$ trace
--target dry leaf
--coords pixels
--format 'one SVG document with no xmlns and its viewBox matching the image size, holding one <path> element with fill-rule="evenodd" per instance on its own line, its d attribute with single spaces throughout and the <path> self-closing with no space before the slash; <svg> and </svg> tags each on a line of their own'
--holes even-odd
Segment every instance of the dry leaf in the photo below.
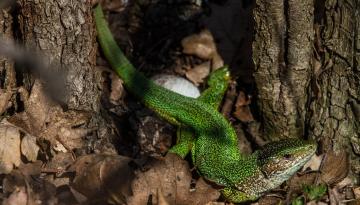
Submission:
<svg viewBox="0 0 360 205">
<path fill-rule="evenodd" d="M 10 198 L 5 199 L 2 204 L 3 205 L 25 205 L 36 204 L 33 202 L 28 202 L 28 198 L 26 189 L 24 188 L 26 187 L 19 187 L 8 197 Z"/>
<path fill-rule="evenodd" d="M 207 183 L 205 181 L 203 178 L 201 178 L 197 180 L 196 185 L 194 189 L 195 191 L 190 193 L 186 192 L 185 191 L 185 195 L 180 195 L 177 197 L 181 200 L 179 200 L 179 204 L 194 204 L 201 205 L 209 202 L 210 201 L 216 201 L 220 196 L 220 192 Z"/>
<path fill-rule="evenodd" d="M 327 205 L 329 204 L 321 201 L 320 201 L 315 204 L 320 205 Z"/>
<path fill-rule="evenodd" d="M 357 187 L 353 189 L 354 195 L 355 193 L 355 198 L 358 199 L 360 199 L 360 187 Z"/>
<path fill-rule="evenodd" d="M 68 151 L 64 145 L 57 141 L 55 145 L 53 143 L 53 147 L 52 147 L 54 151 L 59 152 L 67 153 Z"/>
<path fill-rule="evenodd" d="M 318 171 L 322 162 L 323 156 L 324 155 L 319 155 L 318 157 L 315 153 L 315 155 L 313 155 L 307 163 L 303 166 L 302 171 L 302 172 L 309 168 L 309 169 L 314 171 Z"/>
<path fill-rule="evenodd" d="M 190 186 L 192 178 L 187 162 L 176 155 L 170 153 L 162 160 L 157 160 L 150 163 L 151 168 L 143 173 L 139 171 L 136 173 L 137 177 L 132 184 L 133 196 L 127 200 L 127 204 L 132 205 L 143 204 L 147 204 L 148 200 L 152 197 L 152 204 L 156 204 L 158 203 L 157 199 L 159 198 L 158 193 L 161 192 L 161 193 L 169 204 L 197 204 L 201 205 L 211 201 L 215 201 L 220 195 L 220 193 L 202 180 L 198 181 L 195 188 L 195 191 L 191 192 L 190 190 Z"/>
<path fill-rule="evenodd" d="M 356 136 L 352 136 L 351 138 L 350 136 L 351 143 L 353 150 L 354 153 L 358 155 L 360 155 L 360 138 L 359 138 Z M 357 111 L 353 113 L 359 116 L 355 119 L 360 119 L 360 106 L 357 108 L 356 108 L 354 103 L 355 103 L 357 102 L 354 102 L 350 104 L 353 106 L 353 111 L 357 110 Z M 358 114 L 355 113 L 357 112 Z M 358 121 L 360 120 L 356 120 Z"/>
<path fill-rule="evenodd" d="M 333 205 L 337 205 L 342 204 L 344 203 L 340 203 L 345 199 L 345 195 L 339 192 L 341 191 L 339 190 L 335 187 L 336 188 L 330 189 L 328 191 L 329 201 L 330 203 L 328 204 Z"/>
<path fill-rule="evenodd" d="M 11 106 L 11 104 L 10 100 L 13 94 L 13 91 L 9 90 L 6 91 L 2 89 L 0 89 L 0 115 L 2 115 L 8 108 L 10 104 Z"/>
<path fill-rule="evenodd" d="M 0 124 L 0 172 L 1 174 L 5 173 L 6 174 L 10 173 L 13 169 L 14 166 L 19 166 L 21 161 L 20 146 L 20 133 L 18 128 L 10 124 L 3 120 Z"/>
<path fill-rule="evenodd" d="M 60 109 L 53 109 L 51 113 L 49 114 L 50 118 L 48 123 L 47 123 L 45 128 L 41 130 L 39 136 L 44 138 L 50 141 L 54 147 L 56 144 L 58 149 L 59 147 L 58 143 L 62 144 L 66 148 L 70 150 L 83 147 L 86 142 L 83 139 L 83 137 L 90 133 L 92 130 L 83 127 L 82 125 L 86 125 L 89 121 L 90 117 L 89 113 L 80 111 L 71 110 L 64 112 Z"/>
<path fill-rule="evenodd" d="M 196 66 L 192 69 L 191 69 L 186 72 L 186 77 L 196 85 L 198 86 L 201 82 L 202 84 L 204 80 L 209 74 L 210 72 L 210 62 L 208 61 Z"/>
<path fill-rule="evenodd" d="M 356 200 L 348 202 L 347 205 L 359 205 L 360 203 L 360 199 L 356 199 Z"/>
<path fill-rule="evenodd" d="M 29 95 L 28 99 L 24 99 L 25 112 L 14 115 L 9 120 L 9 121 L 35 136 L 46 139 L 51 142 L 51 145 L 54 146 L 60 143 L 65 147 L 69 149 L 82 148 L 86 142 L 82 138 L 92 131 L 83 126 L 89 122 L 91 115 L 89 112 L 73 110 L 64 111 L 60 106 L 55 104 L 47 97 L 43 91 L 43 87 L 40 82 L 36 80 Z"/>
<path fill-rule="evenodd" d="M 220 68 L 224 66 L 224 61 L 220 55 L 216 52 L 213 57 L 212 60 L 212 70 L 218 70 L 216 69 Z"/>
<path fill-rule="evenodd" d="M 225 202 L 209 202 L 207 203 L 205 204 L 207 205 L 226 205 Z"/>
<path fill-rule="evenodd" d="M 47 162 L 44 168 L 45 169 L 55 173 L 60 176 L 67 171 L 67 168 L 74 163 L 75 160 L 74 159 L 72 155 L 73 154 L 68 152 L 66 153 L 60 152 L 53 156 L 53 157 L 50 162 Z M 60 184 L 55 184 L 58 185 Z"/>
<path fill-rule="evenodd" d="M 288 181 L 289 187 L 289 191 L 292 193 L 302 193 L 303 191 L 303 185 L 310 185 L 314 183 L 318 173 L 312 172 L 301 175 L 295 175 Z"/>
<path fill-rule="evenodd" d="M 158 200 L 158 205 L 170 205 L 167 201 L 162 192 L 160 191 L 158 191 L 157 197 L 158 195 L 158 199 L 157 202 Z"/>
<path fill-rule="evenodd" d="M 23 138 L 21 142 L 21 152 L 29 161 L 33 161 L 33 162 L 37 160 L 38 152 L 40 149 L 38 145 L 36 143 L 36 137 L 28 134 L 26 134 Z"/>
<path fill-rule="evenodd" d="M 351 177 L 347 177 L 343 179 L 343 180 L 336 184 L 336 186 L 339 188 L 337 189 L 342 189 L 346 187 L 353 187 L 354 185 L 354 181 Z"/>
<path fill-rule="evenodd" d="M 37 136 L 45 125 L 45 124 L 48 119 L 50 110 L 54 106 L 51 102 L 51 100 L 47 97 L 43 91 L 43 87 L 39 80 L 36 80 L 31 90 L 31 93 L 28 99 L 26 99 L 24 103 L 25 109 L 25 111 L 27 115 L 27 119 L 30 123 L 30 130 L 26 130 Z"/>
<path fill-rule="evenodd" d="M 40 149 L 36 142 L 36 137 L 31 135 L 25 131 L 21 128 L 12 124 L 5 120 L 3 120 L 0 124 L 11 129 L 7 130 L 11 132 L 14 137 L 15 138 L 7 138 L 8 140 L 15 139 L 17 144 L 17 140 L 21 138 L 21 136 L 23 136 L 21 140 L 20 149 L 21 154 L 25 156 L 28 161 L 36 161 L 37 159 L 39 149 Z M 15 149 L 15 147 L 9 147 L 5 148 L 8 149 Z M 18 155 L 14 153 L 13 157 L 18 157 Z M 12 150 L 12 152 L 17 152 L 14 150 Z M 16 149 L 18 149 L 17 145 L 16 144 Z M 18 164 L 19 163 L 15 164 L 17 166 Z"/>
<path fill-rule="evenodd" d="M 234 116 L 238 119 L 243 122 L 250 122 L 254 121 L 249 105 L 251 102 L 251 98 L 247 97 L 243 91 L 240 91 L 235 104 L 235 109 Z"/>
<path fill-rule="evenodd" d="M 79 204 L 86 204 L 87 200 L 88 200 L 87 197 L 82 194 L 74 189 L 75 188 L 70 187 L 70 190 L 77 202 L 78 200 Z"/>
<path fill-rule="evenodd" d="M 213 58 L 213 57 L 216 52 L 216 46 L 212 35 L 209 30 L 203 30 L 198 34 L 194 34 L 183 39 L 181 43 L 182 43 L 183 50 L 184 54 L 195 55 L 200 58 L 205 59 L 209 59 Z"/>
<path fill-rule="evenodd" d="M 258 202 L 258 205 L 268 205 L 283 204 L 281 198 L 272 196 L 263 196 L 265 197 L 261 197 Z"/>
<path fill-rule="evenodd" d="M 32 163 L 24 164 L 20 165 L 18 169 L 13 170 L 10 174 L 6 175 L 3 181 L 3 192 L 7 195 L 13 194 L 16 195 L 18 189 L 24 187 L 26 188 L 27 198 L 28 196 L 27 203 L 24 204 L 30 205 L 34 204 L 40 204 L 37 202 L 47 202 L 44 204 L 52 204 L 56 199 L 55 194 L 56 196 L 56 187 L 50 182 L 42 177 L 40 177 L 41 169 L 42 162 L 38 161 Z"/>
<path fill-rule="evenodd" d="M 41 173 L 41 169 L 43 164 L 42 161 L 38 160 L 37 161 L 30 163 L 25 164 L 21 164 L 18 169 L 22 174 L 24 176 L 28 177 L 35 176 L 39 176 Z"/>
<path fill-rule="evenodd" d="M 144 113 L 141 109 L 140 111 L 136 112 L 136 122 L 131 124 L 133 128 L 137 132 L 138 142 L 141 149 L 141 153 L 154 157 L 162 157 L 168 150 L 171 146 L 172 142 L 172 136 L 174 136 L 174 130 L 172 126 L 157 117 L 153 116 L 149 116 L 147 115 L 143 117 Z"/>
<path fill-rule="evenodd" d="M 228 119 L 229 119 L 231 111 L 232 111 L 233 105 L 237 96 L 236 87 L 236 81 L 230 81 L 229 87 L 226 93 L 225 97 L 223 101 L 224 101 L 221 111 L 222 114 Z"/>
<path fill-rule="evenodd" d="M 320 201 L 318 202 L 314 200 L 307 202 L 306 205 L 326 205 L 328 204 Z"/>
<path fill-rule="evenodd" d="M 330 185 L 332 185 L 342 180 L 346 177 L 349 170 L 349 163 L 348 159 L 347 154 L 344 150 L 338 153 L 333 152 L 335 151 L 330 150 L 325 154 L 323 165 L 320 171 L 321 171 L 321 179 L 325 182 Z"/>
<path fill-rule="evenodd" d="M 130 158 L 117 155 L 108 155 L 100 154 L 98 155 L 94 154 L 80 157 L 76 161 L 71 167 L 70 170 L 74 170 L 76 173 L 72 186 L 77 191 L 84 195 L 91 201 L 96 200 L 100 205 L 101 203 L 99 202 L 111 200 L 118 204 L 124 202 L 126 197 L 130 195 L 130 183 L 133 177 L 132 169 L 127 165 L 131 160 Z"/>
<path fill-rule="evenodd" d="M 111 89 L 110 98 L 110 102 L 115 105 L 119 105 L 119 102 L 120 100 L 123 96 L 125 92 L 124 91 L 123 82 L 118 76 L 115 72 L 111 72 L 110 76 L 111 80 Z"/>
<path fill-rule="evenodd" d="M 2 192 L 7 195 L 14 192 L 15 191 L 20 187 L 25 187 L 32 184 L 34 181 L 36 185 L 38 188 L 41 183 L 38 183 L 42 180 L 36 177 L 40 175 L 42 162 L 38 161 L 37 162 L 25 164 L 21 164 L 18 169 L 13 170 L 10 174 L 5 175 L 5 176 L 2 182 Z"/>
</svg>

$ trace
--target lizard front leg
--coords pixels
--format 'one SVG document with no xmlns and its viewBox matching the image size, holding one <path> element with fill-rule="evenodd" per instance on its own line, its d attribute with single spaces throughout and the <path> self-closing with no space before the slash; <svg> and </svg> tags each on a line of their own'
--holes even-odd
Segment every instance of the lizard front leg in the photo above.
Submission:
<svg viewBox="0 0 360 205">
<path fill-rule="evenodd" d="M 172 147 L 169 151 L 169 152 L 174 153 L 178 155 L 182 158 L 184 158 L 188 155 L 192 148 L 194 144 L 194 140 L 195 140 L 193 131 L 189 128 L 187 127 L 179 126 L 177 130 L 177 144 Z"/>
<path fill-rule="evenodd" d="M 230 76 L 229 72 L 228 67 L 224 66 L 224 67 L 218 69 L 211 73 L 208 80 L 208 88 L 196 99 L 212 106 L 217 110 L 228 87 Z M 168 152 L 174 153 L 178 155 L 184 159 L 189 153 L 194 145 L 194 140 L 195 140 L 193 131 L 190 128 L 179 125 L 177 132 L 177 144 L 172 147 Z"/>
<path fill-rule="evenodd" d="M 249 201 L 253 201 L 259 198 L 259 196 L 253 195 L 249 195 L 244 192 L 240 191 L 235 188 L 231 187 L 225 187 L 225 188 L 221 190 L 222 195 L 228 200 L 235 203 L 240 203 Z"/>
</svg>

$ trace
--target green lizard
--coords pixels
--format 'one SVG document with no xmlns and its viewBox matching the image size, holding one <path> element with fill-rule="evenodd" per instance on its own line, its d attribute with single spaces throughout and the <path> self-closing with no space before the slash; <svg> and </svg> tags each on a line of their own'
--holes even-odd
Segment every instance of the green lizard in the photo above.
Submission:
<svg viewBox="0 0 360 205">
<path fill-rule="evenodd" d="M 305 164 L 316 151 L 316 144 L 298 139 L 288 139 L 270 143 L 250 155 L 244 155 L 239 151 L 236 133 L 230 124 L 217 110 L 222 95 L 226 90 L 229 73 L 226 67 L 211 75 L 208 89 L 197 99 L 186 97 L 163 88 L 150 81 L 133 67 L 116 43 L 108 27 L 100 5 L 94 9 L 98 38 L 103 52 L 112 67 L 122 79 L 127 90 L 140 100 L 146 106 L 171 123 L 180 127 L 183 132 L 179 134 L 178 144 L 169 150 L 183 157 L 191 151 L 193 162 L 199 173 L 206 179 L 223 187 L 221 191 L 226 199 L 233 202 L 242 202 L 255 200 L 266 192 L 278 186 L 293 175 L 299 168 Z"/>
</svg>

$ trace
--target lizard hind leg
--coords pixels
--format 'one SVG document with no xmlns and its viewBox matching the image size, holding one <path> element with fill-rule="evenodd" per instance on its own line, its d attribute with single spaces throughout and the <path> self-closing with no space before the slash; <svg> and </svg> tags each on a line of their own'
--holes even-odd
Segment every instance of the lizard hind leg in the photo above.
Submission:
<svg viewBox="0 0 360 205">
<path fill-rule="evenodd" d="M 242 203 L 257 200 L 258 198 L 258 196 L 254 195 L 249 195 L 232 187 L 225 187 L 225 188 L 221 190 L 222 195 L 228 200 L 235 203 Z"/>
</svg>

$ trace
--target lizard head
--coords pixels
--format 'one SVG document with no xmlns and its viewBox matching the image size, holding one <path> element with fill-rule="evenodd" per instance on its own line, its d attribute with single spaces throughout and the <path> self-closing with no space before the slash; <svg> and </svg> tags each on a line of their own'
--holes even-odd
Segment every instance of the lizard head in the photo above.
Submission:
<svg viewBox="0 0 360 205">
<path fill-rule="evenodd" d="M 278 186 L 289 178 L 307 162 L 315 152 L 317 147 L 314 142 L 306 141 L 298 139 L 288 139 L 272 142 L 267 144 L 260 150 L 258 152 L 257 158 L 259 167 L 265 178 L 269 180 L 274 188 Z"/>
</svg>

